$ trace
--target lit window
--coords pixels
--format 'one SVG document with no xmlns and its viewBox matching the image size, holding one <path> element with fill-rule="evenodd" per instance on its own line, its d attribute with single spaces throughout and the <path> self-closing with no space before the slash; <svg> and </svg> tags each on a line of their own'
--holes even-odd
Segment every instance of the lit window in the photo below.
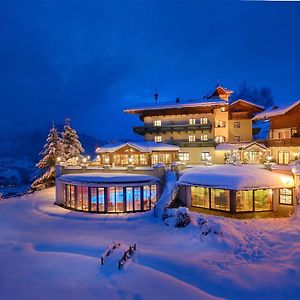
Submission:
<svg viewBox="0 0 300 300">
<path fill-rule="evenodd" d="M 230 211 L 230 195 L 229 190 L 217 189 L 211 189 L 211 208 L 214 209 L 219 210 Z"/>
<path fill-rule="evenodd" d="M 195 125 L 196 123 L 196 119 L 189 119 L 189 124 L 191 125 Z"/>
<path fill-rule="evenodd" d="M 255 211 L 268 211 L 272 210 L 272 190 L 270 189 L 261 190 L 263 189 L 259 190 L 255 190 L 254 193 L 254 205 Z"/>
<path fill-rule="evenodd" d="M 200 124 L 208 124 L 208 118 L 204 117 L 200 118 Z"/>
<path fill-rule="evenodd" d="M 216 142 L 219 143 L 224 143 L 225 141 L 225 137 L 223 136 L 216 136 L 215 139 Z"/>
<path fill-rule="evenodd" d="M 156 120 L 153 122 L 154 126 L 161 126 L 161 120 Z"/>
<path fill-rule="evenodd" d="M 206 134 L 202 135 L 200 137 L 201 142 L 202 141 L 207 141 L 208 139 L 208 135 Z"/>
<path fill-rule="evenodd" d="M 196 138 L 195 139 L 195 135 L 189 135 L 189 142 L 195 142 Z"/>
<path fill-rule="evenodd" d="M 210 207 L 209 203 L 210 201 L 209 192 L 209 188 L 200 187 L 192 186 L 191 189 L 191 206 L 204 208 L 208 208 Z"/>
<path fill-rule="evenodd" d="M 251 190 L 246 190 L 244 191 L 237 191 L 236 194 L 236 211 L 238 212 L 242 212 L 253 211 L 253 191 Z"/>
<path fill-rule="evenodd" d="M 190 153 L 188 152 L 180 152 L 179 155 L 179 160 L 182 161 L 189 161 L 190 159 Z"/>
<path fill-rule="evenodd" d="M 240 128 L 240 122 L 234 122 L 234 128 Z"/>
<path fill-rule="evenodd" d="M 241 137 L 239 136 L 234 136 L 234 141 L 236 142 L 240 142 L 241 141 Z"/>
<path fill-rule="evenodd" d="M 201 161 L 210 161 L 211 159 L 210 153 L 208 152 L 202 152 L 201 155 Z"/>
<path fill-rule="evenodd" d="M 226 121 L 216 120 L 215 123 L 215 127 L 226 127 Z"/>
<path fill-rule="evenodd" d="M 162 137 L 160 136 L 155 136 L 155 142 L 160 143 L 158 142 L 162 142 Z"/>
<path fill-rule="evenodd" d="M 289 205 L 293 205 L 292 196 L 292 189 L 283 188 L 281 189 L 280 190 L 279 203 L 282 204 Z"/>
</svg>

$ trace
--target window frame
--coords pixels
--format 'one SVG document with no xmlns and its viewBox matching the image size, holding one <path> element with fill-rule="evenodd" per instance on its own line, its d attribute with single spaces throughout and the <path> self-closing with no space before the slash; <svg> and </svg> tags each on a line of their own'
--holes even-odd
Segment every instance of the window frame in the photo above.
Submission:
<svg viewBox="0 0 300 300">
<path fill-rule="evenodd" d="M 293 188 L 280 188 L 279 191 L 279 204 L 282 205 L 293 206 Z M 282 203 L 281 200 L 281 196 L 290 197 L 291 199 L 291 203 Z M 287 190 L 291 191 L 291 194 L 290 195 L 286 194 L 282 194 L 281 191 L 283 190 L 287 191 Z"/>
<path fill-rule="evenodd" d="M 154 141 L 157 143 L 161 143 L 162 141 L 162 136 L 161 135 L 157 135 L 154 137 Z"/>
</svg>

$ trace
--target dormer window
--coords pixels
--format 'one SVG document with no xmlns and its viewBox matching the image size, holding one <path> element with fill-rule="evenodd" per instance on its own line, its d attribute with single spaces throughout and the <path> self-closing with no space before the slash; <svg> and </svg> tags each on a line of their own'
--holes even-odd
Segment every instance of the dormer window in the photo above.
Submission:
<svg viewBox="0 0 300 300">
<path fill-rule="evenodd" d="M 154 126 L 161 126 L 161 120 L 155 120 L 153 123 Z"/>
</svg>

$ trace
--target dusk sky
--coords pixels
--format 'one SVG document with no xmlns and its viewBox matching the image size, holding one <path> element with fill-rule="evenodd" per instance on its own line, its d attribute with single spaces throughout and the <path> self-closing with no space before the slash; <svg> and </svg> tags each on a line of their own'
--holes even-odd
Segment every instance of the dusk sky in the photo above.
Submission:
<svg viewBox="0 0 300 300">
<path fill-rule="evenodd" d="M 138 117 L 125 115 L 122 109 L 132 105 L 153 101 L 153 91 L 159 88 L 160 96 L 159 101 L 172 100 L 176 98 L 198 98 L 210 92 L 219 79 L 224 86 L 234 90 L 245 80 L 252 87 L 271 87 L 276 104 L 283 104 L 300 98 L 300 3 L 254 2 L 173 2 L 151 1 L 115 2 L 33 2 L 0 2 L 0 63 L 1 139 L 14 139 L 24 132 L 43 130 L 47 133 L 53 120 L 60 125 L 66 116 L 70 116 L 74 127 L 79 131 L 104 139 L 134 137 L 130 126 L 140 124 Z"/>
</svg>

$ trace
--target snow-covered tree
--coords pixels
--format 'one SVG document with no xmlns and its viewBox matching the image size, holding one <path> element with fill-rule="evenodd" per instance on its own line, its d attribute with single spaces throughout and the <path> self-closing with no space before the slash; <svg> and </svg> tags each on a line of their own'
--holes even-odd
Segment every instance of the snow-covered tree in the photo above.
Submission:
<svg viewBox="0 0 300 300">
<path fill-rule="evenodd" d="M 59 136 L 54 124 L 51 128 L 42 151 L 41 152 L 42 157 L 40 161 L 35 165 L 40 169 L 45 170 L 42 175 L 33 182 L 31 186 L 33 190 L 38 190 L 43 189 L 47 187 L 53 186 L 55 183 L 55 165 L 58 157 L 62 156 L 63 154 L 62 140 Z"/>
<path fill-rule="evenodd" d="M 272 106 L 274 101 L 273 100 L 272 92 L 270 88 L 266 87 L 262 87 L 261 89 L 253 88 L 252 88 L 245 82 L 243 82 L 239 87 L 236 93 L 232 96 L 232 100 L 234 101 L 240 99 L 242 99 L 250 101 L 263 106 L 266 108 L 268 108 Z"/>
<path fill-rule="evenodd" d="M 84 150 L 77 134 L 76 130 L 75 130 L 71 127 L 70 120 L 68 117 L 65 121 L 64 131 L 62 133 L 62 140 L 64 152 L 64 156 L 63 157 L 65 161 L 67 161 L 76 157 L 80 156 L 80 154 L 84 152 Z"/>
</svg>

